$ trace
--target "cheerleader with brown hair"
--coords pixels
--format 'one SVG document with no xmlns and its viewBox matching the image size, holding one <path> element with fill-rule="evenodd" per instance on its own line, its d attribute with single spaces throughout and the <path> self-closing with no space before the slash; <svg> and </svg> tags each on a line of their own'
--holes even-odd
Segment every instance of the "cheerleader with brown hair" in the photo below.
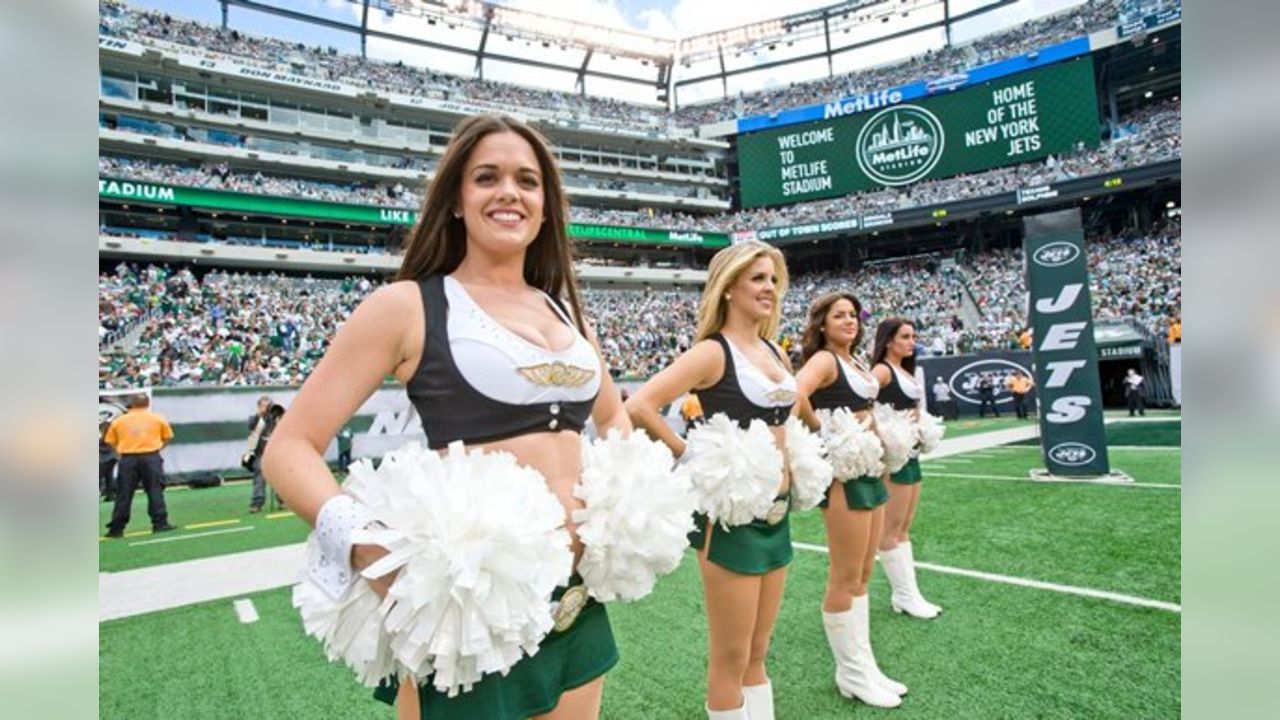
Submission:
<svg viewBox="0 0 1280 720">
<path fill-rule="evenodd" d="M 824 629 L 836 663 L 835 683 L 843 695 L 877 707 L 897 708 L 908 687 L 885 676 L 878 668 L 870 643 L 868 589 L 889 495 L 877 469 L 856 477 L 836 477 L 821 505 L 828 538 L 829 575 L 822 607 Z M 850 413 L 853 421 L 865 425 L 871 434 L 871 411 L 881 384 L 855 355 L 865 332 L 860 321 L 861 303 L 849 292 L 823 294 L 810 306 L 802 346 L 805 363 L 797 375 L 797 392 L 808 400 L 825 426 L 829 451 L 833 459 L 843 452 L 858 452 L 854 447 L 836 447 L 836 436 L 832 434 L 836 411 Z M 871 448 L 877 457 L 881 450 L 872 435 Z M 834 462 L 839 476 L 842 463 Z"/>
</svg>

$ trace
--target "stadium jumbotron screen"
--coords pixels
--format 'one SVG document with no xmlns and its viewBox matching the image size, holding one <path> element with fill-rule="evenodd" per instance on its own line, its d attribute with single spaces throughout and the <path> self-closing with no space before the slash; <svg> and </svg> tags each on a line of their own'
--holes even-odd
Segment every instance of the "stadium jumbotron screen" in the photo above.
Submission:
<svg viewBox="0 0 1280 720">
<path fill-rule="evenodd" d="M 1035 160 L 1073 148 L 1079 141 L 1091 146 L 1098 141 L 1097 106 L 1092 59 L 1081 59 L 1023 73 L 955 93 L 846 116 L 833 104 L 828 110 L 828 120 L 740 136 L 738 141 L 742 206 L 746 208 L 814 200 L 877 187 L 900 187 L 920 181 Z"/>
</svg>

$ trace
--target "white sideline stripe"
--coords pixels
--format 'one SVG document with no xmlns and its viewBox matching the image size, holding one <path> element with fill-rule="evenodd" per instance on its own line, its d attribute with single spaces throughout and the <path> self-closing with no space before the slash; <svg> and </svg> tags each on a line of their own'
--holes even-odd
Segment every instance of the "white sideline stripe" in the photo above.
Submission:
<svg viewBox="0 0 1280 720">
<path fill-rule="evenodd" d="M 1038 426 L 1033 424 L 1011 428 L 971 434 L 954 438 L 944 438 L 934 452 L 922 456 L 921 461 L 929 461 L 968 453 L 977 450 L 985 450 L 998 446 L 1039 437 Z"/>
<path fill-rule="evenodd" d="M 1125 604 L 1163 610 L 1180 614 L 1182 609 L 1179 604 L 1089 588 L 1085 588 L 959 568 L 917 561 L 915 567 L 943 573 L 963 576 L 987 581 L 1098 599 L 1102 599 Z M 800 549 L 824 553 L 829 553 L 825 546 L 793 542 L 793 546 Z"/>
<path fill-rule="evenodd" d="M 255 526 L 240 526 L 240 527 L 209 531 L 184 535 L 177 535 L 128 543 L 130 547 L 187 540 L 215 535 L 253 530 Z"/>
<path fill-rule="evenodd" d="M 256 622 L 259 618 L 256 608 L 251 599 L 244 598 L 233 601 L 233 607 L 240 622 L 246 624 Z"/>
<path fill-rule="evenodd" d="M 305 543 L 289 545 L 112 573 L 99 573 L 99 622 L 140 615 L 218 599 L 238 597 L 295 584 L 305 566 Z"/>
<path fill-rule="evenodd" d="M 1174 484 L 1138 482 L 1121 482 L 1083 479 L 1077 480 L 1055 480 L 1051 482 L 1034 480 L 1028 477 L 993 475 L 938 472 L 931 472 L 930 477 L 948 477 L 953 478 L 997 480 L 1023 482 L 1042 484 L 1048 485 L 1053 484 L 1087 484 L 1124 487 L 1135 487 L 1165 489 L 1181 489 L 1182 485 Z"/>
</svg>

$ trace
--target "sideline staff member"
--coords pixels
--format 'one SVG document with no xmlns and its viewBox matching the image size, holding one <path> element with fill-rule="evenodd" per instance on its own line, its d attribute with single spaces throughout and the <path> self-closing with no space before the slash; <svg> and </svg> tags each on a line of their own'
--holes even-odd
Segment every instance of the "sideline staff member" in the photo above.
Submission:
<svg viewBox="0 0 1280 720">
<path fill-rule="evenodd" d="M 130 518 L 133 498 L 140 482 L 148 497 L 148 509 L 154 533 L 177 529 L 168 523 L 167 511 L 164 499 L 163 464 L 160 451 L 173 437 L 172 428 L 164 417 L 149 410 L 150 398 L 141 392 L 130 400 L 128 412 L 114 420 L 108 428 L 105 439 L 120 455 L 115 503 L 111 520 L 107 527 L 107 537 L 121 538 Z"/>
<path fill-rule="evenodd" d="M 1029 414 L 1026 402 L 1026 397 L 1034 385 L 1033 379 L 1021 371 L 1017 371 L 1009 376 L 1006 382 L 1006 386 L 1012 394 L 1014 401 L 1016 416 L 1020 419 L 1029 419 Z"/>
</svg>

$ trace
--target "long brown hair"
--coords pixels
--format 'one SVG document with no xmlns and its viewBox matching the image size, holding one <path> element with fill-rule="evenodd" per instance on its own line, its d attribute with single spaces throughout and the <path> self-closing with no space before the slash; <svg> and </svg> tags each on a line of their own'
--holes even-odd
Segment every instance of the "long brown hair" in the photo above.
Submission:
<svg viewBox="0 0 1280 720">
<path fill-rule="evenodd" d="M 847 300 L 852 304 L 858 323 L 858 331 L 850 346 L 850 352 L 855 354 L 865 335 L 865 328 L 862 318 L 862 304 L 852 293 L 844 291 L 834 291 L 821 296 L 812 303 L 808 311 L 807 323 L 802 336 L 801 347 L 803 361 L 807 361 L 825 346 L 826 339 L 822 331 L 828 314 L 836 302 L 842 299 Z"/>
<path fill-rule="evenodd" d="M 460 194 L 466 165 L 479 142 L 490 134 L 508 132 L 517 134 L 529 143 L 537 159 L 543 180 L 544 198 L 544 222 L 526 252 L 523 267 L 525 283 L 554 297 L 566 299 L 579 332 L 586 334 L 576 276 L 573 270 L 573 249 L 567 233 L 568 205 L 559 168 L 545 138 L 530 126 L 510 116 L 490 114 L 470 116 L 459 122 L 428 187 L 415 224 L 409 234 L 397 280 L 419 280 L 433 274 L 448 274 L 455 270 L 466 255 L 467 233 L 464 220 L 452 214 L 461 204 Z"/>
<path fill-rule="evenodd" d="M 703 340 L 720 331 L 726 322 L 728 307 L 723 296 L 745 270 L 758 258 L 767 256 L 772 260 L 778 280 L 775 292 L 775 302 L 770 317 L 759 329 L 760 337 L 769 341 L 775 341 L 780 323 L 782 303 L 789 282 L 785 259 L 777 248 L 759 241 L 747 241 L 726 247 L 715 254 L 709 265 L 709 273 L 700 302 L 695 342 Z"/>
<path fill-rule="evenodd" d="M 903 325 L 909 325 L 914 329 L 917 325 L 912 321 L 904 317 L 894 316 L 881 321 L 877 327 L 875 335 L 874 346 L 871 362 L 872 367 L 882 362 L 886 363 L 887 348 Z M 914 376 L 916 365 L 916 358 L 914 353 L 903 357 L 901 361 L 901 368 Z"/>
</svg>

